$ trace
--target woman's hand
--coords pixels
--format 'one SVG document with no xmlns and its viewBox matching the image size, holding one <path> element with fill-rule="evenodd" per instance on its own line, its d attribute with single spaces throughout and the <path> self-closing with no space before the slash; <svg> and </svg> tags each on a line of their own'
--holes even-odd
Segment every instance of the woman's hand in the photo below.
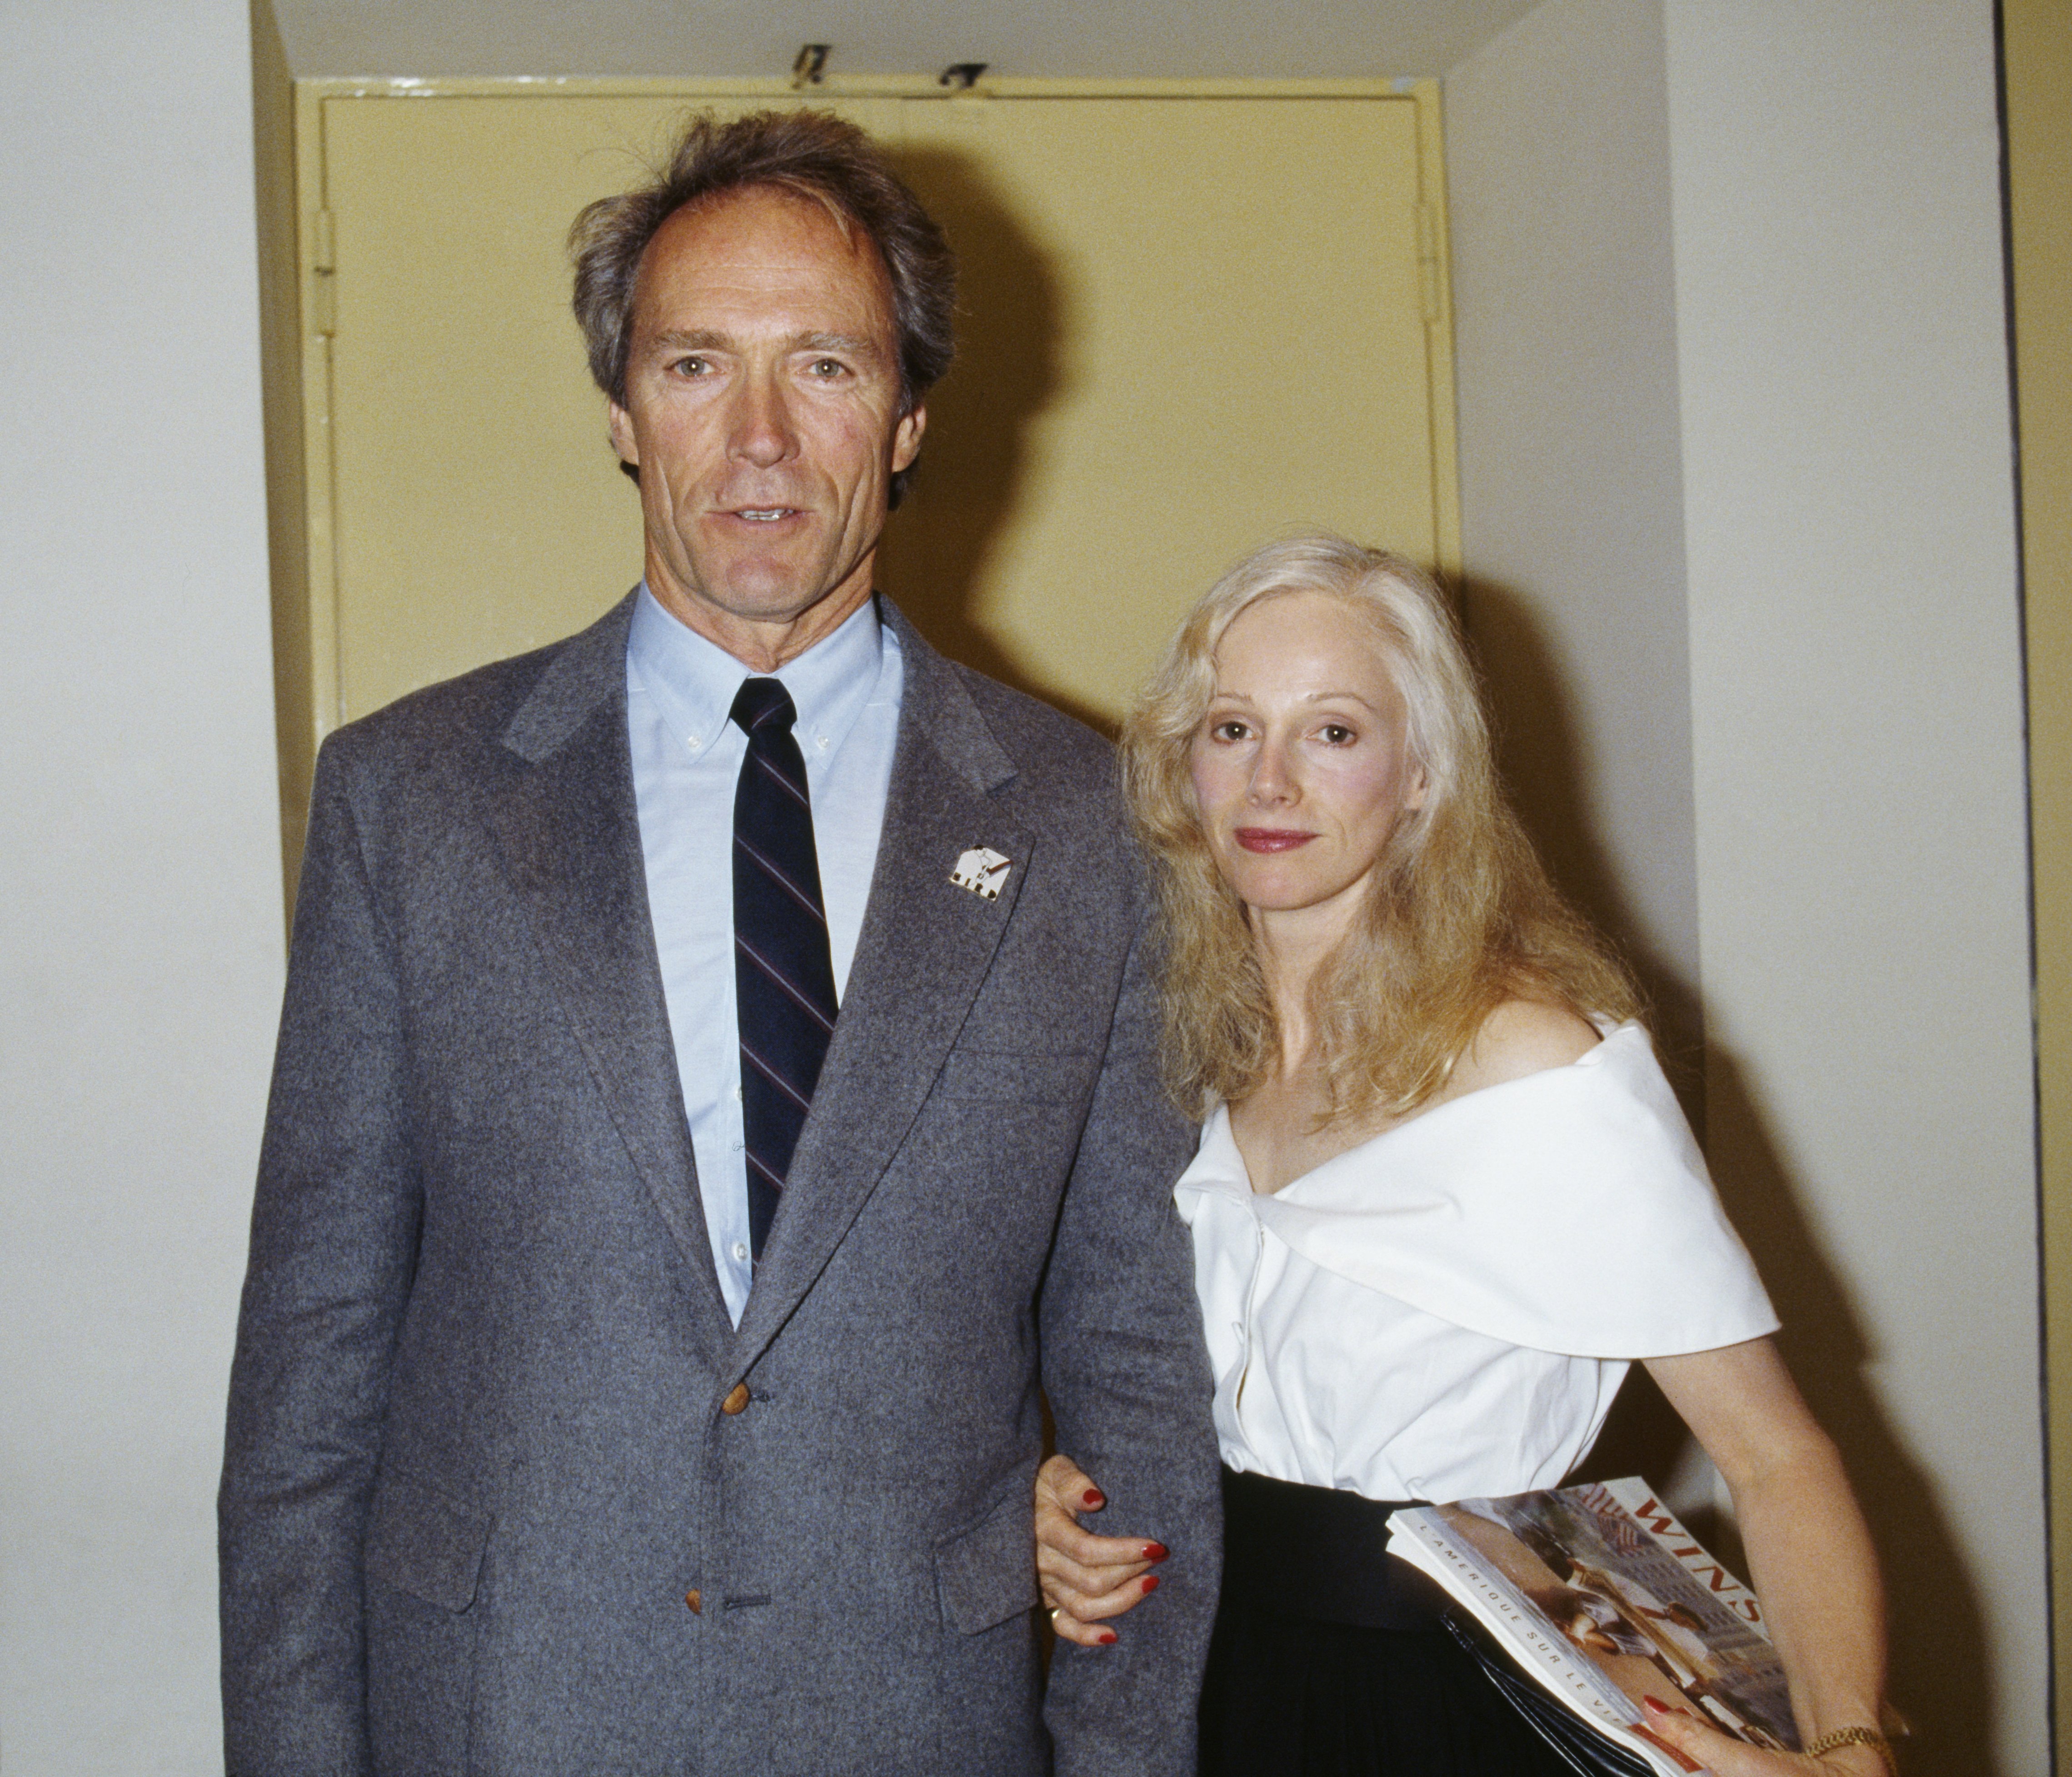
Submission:
<svg viewBox="0 0 2072 1777">
<path fill-rule="evenodd" d="M 1717 1777 L 1890 1777 L 1885 1760 L 1873 1747 L 1862 1745 L 1845 1745 L 1817 1758 L 1763 1750 L 1742 1742 L 1688 1712 L 1667 1709 L 1650 1697 L 1645 1710 L 1648 1731 Z"/>
<path fill-rule="evenodd" d="M 1113 1644 L 1118 1637 L 1104 1623 L 1139 1603 L 1159 1582 L 1148 1569 L 1168 1555 L 1164 1545 L 1140 1539 L 1096 1536 L 1080 1528 L 1075 1513 L 1101 1510 L 1106 1502 L 1098 1487 L 1062 1453 L 1046 1460 L 1038 1473 L 1034 1493 L 1038 1569 L 1045 1604 L 1050 1608 L 1053 1627 L 1059 1637 L 1090 1648 Z"/>
</svg>

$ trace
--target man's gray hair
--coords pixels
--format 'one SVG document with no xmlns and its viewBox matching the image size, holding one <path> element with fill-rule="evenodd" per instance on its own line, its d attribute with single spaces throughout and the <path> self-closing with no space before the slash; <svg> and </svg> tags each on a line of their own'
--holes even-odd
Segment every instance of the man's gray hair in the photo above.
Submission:
<svg viewBox="0 0 2072 1777">
<path fill-rule="evenodd" d="M 950 367 L 954 352 L 955 257 L 938 226 L 864 131 L 829 113 L 804 109 L 758 112 L 723 122 L 708 113 L 693 117 L 664 167 L 645 186 L 592 203 L 575 219 L 568 241 L 574 269 L 574 311 L 584 333 L 591 376 L 613 402 L 623 407 L 635 281 L 645 249 L 668 218 L 681 208 L 757 187 L 787 191 L 824 204 L 845 232 L 859 229 L 874 247 L 890 281 L 902 409 L 910 412 Z M 903 493 L 906 474 L 894 477 L 893 501 Z"/>
</svg>

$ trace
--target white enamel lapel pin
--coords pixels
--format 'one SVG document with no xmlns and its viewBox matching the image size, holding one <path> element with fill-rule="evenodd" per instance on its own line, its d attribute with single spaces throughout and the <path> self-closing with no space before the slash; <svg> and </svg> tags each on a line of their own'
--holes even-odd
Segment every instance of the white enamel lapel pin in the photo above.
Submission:
<svg viewBox="0 0 2072 1777">
<path fill-rule="evenodd" d="M 987 847 L 976 847 L 962 852 L 949 878 L 952 884 L 972 891 L 989 902 L 997 899 L 1012 865 L 1009 858 Z"/>
</svg>

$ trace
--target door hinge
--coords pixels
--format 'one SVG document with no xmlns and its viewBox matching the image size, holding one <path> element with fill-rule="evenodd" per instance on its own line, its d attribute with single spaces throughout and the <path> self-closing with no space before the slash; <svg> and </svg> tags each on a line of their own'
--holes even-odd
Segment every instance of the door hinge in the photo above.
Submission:
<svg viewBox="0 0 2072 1777">
<path fill-rule="evenodd" d="M 1420 287 L 1424 320 L 1429 324 L 1440 320 L 1441 311 L 1441 283 L 1438 243 L 1439 232 L 1436 212 L 1429 204 L 1419 200 L 1414 205 Z"/>
<path fill-rule="evenodd" d="M 311 230 L 312 305 L 314 331 L 327 338 L 336 331 L 335 245 L 333 214 L 327 208 L 314 212 Z"/>
</svg>

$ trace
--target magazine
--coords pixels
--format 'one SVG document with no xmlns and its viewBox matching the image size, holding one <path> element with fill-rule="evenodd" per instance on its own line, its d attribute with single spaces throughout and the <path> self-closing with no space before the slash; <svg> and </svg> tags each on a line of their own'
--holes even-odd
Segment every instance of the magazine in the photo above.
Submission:
<svg viewBox="0 0 2072 1777">
<path fill-rule="evenodd" d="M 1392 1516 L 1390 1551 L 1433 1577 L 1531 1677 L 1597 1732 L 1663 1777 L 1678 1777 L 1699 1768 L 1650 1731 L 1641 1705 L 1645 1696 L 1696 1713 L 1756 1746 L 1792 1752 L 1799 1746 L 1784 1675 L 1755 1596 L 1692 1539 L 1644 1480 L 1630 1479 L 1400 1512 Z"/>
</svg>

